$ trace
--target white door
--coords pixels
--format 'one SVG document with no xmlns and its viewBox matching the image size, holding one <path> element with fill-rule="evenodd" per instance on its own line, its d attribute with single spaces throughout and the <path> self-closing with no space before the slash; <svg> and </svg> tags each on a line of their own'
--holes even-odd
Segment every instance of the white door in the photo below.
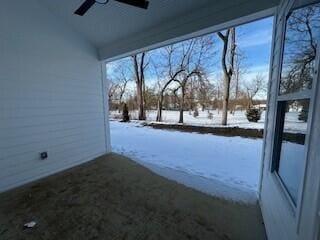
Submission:
<svg viewBox="0 0 320 240">
<path fill-rule="evenodd" d="M 282 0 L 276 14 L 272 55 L 271 81 L 269 85 L 268 110 L 266 121 L 263 163 L 263 170 L 260 195 L 260 202 L 268 236 L 272 240 L 319 239 L 319 220 L 320 146 L 320 106 L 319 75 L 318 70 L 319 66 L 320 44 L 320 1 L 300 0 Z"/>
</svg>

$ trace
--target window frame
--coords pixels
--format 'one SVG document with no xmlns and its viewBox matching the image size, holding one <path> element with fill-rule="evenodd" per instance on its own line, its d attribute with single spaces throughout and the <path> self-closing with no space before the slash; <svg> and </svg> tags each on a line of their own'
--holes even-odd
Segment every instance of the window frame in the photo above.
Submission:
<svg viewBox="0 0 320 240">
<path fill-rule="evenodd" d="M 276 175 L 277 179 L 280 183 L 284 191 L 286 196 L 289 200 L 290 205 L 292 209 L 295 209 L 298 205 L 300 194 L 301 183 L 304 178 L 304 170 L 306 167 L 306 161 L 308 153 L 307 152 L 308 147 L 307 146 L 307 139 L 310 134 L 309 128 L 310 120 L 310 114 L 311 116 L 310 110 L 311 102 L 312 98 L 310 96 L 306 98 L 295 99 L 297 98 L 286 100 L 277 100 L 276 128 L 275 131 L 274 145 L 272 157 L 272 167 L 271 171 Z M 301 179 L 297 196 L 298 196 L 296 202 L 294 202 L 293 198 L 288 189 L 285 183 L 279 173 L 278 173 L 281 154 L 284 129 L 285 117 L 286 112 L 285 111 L 286 104 L 291 101 L 302 100 L 309 100 L 308 112 L 307 127 L 305 135 L 305 140 L 303 145 L 304 149 L 303 167 L 302 171 Z"/>
<path fill-rule="evenodd" d="M 317 78 L 320 62 L 320 39 L 318 39 L 318 43 L 312 85 L 311 89 L 305 89 L 291 93 L 280 93 L 280 87 L 282 70 L 284 57 L 285 39 L 287 31 L 287 22 L 289 18 L 294 10 L 306 7 L 315 4 L 320 4 L 319 0 L 311 1 L 307 4 L 296 6 L 292 6 L 291 9 L 286 16 L 286 18 L 281 27 L 283 28 L 281 39 L 281 51 L 276 84 L 277 86 L 275 94 L 275 102 L 273 130 L 272 137 L 273 141 L 271 154 L 271 163 L 269 167 L 270 172 L 273 176 L 274 180 L 279 187 L 285 199 L 292 214 L 296 219 L 297 227 L 299 224 L 299 217 L 301 213 L 301 202 L 302 202 L 306 173 L 308 162 L 308 157 L 311 127 L 312 118 L 313 114 L 316 89 L 318 78 Z M 285 115 L 283 109 L 282 109 L 287 101 L 301 100 L 302 99 L 309 99 L 307 126 L 304 146 L 305 148 L 302 173 L 296 203 L 293 200 L 283 181 L 277 171 L 280 160 L 281 148 L 281 136 L 283 132 L 283 124 Z"/>
</svg>

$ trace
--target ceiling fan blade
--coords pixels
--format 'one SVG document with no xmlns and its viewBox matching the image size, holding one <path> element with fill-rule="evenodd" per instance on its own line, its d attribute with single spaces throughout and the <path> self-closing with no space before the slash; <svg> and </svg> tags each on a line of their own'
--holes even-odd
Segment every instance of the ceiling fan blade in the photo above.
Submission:
<svg viewBox="0 0 320 240">
<path fill-rule="evenodd" d="M 149 2 L 150 1 L 144 0 L 114 0 L 116 1 L 130 5 L 141 8 L 146 9 L 148 8 Z"/>
<path fill-rule="evenodd" d="M 97 1 L 93 0 L 85 0 L 82 4 L 74 13 L 75 14 L 80 15 L 78 16 L 83 16 L 95 3 Z"/>
</svg>

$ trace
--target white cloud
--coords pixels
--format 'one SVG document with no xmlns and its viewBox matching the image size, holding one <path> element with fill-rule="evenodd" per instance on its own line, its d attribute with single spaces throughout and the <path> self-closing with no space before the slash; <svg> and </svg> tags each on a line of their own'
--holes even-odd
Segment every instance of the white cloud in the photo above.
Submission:
<svg viewBox="0 0 320 240">
<path fill-rule="evenodd" d="M 267 44 L 271 44 L 272 38 L 272 31 L 269 29 L 264 29 L 262 30 L 254 31 L 246 34 L 239 37 L 239 41 L 238 41 L 240 48 L 245 48 L 257 46 Z"/>
<path fill-rule="evenodd" d="M 247 73 L 243 74 L 243 79 L 247 79 L 249 80 L 253 78 L 258 74 L 260 74 L 264 75 L 267 79 L 269 75 L 269 64 L 264 64 L 266 65 L 261 65 L 249 68 Z"/>
</svg>

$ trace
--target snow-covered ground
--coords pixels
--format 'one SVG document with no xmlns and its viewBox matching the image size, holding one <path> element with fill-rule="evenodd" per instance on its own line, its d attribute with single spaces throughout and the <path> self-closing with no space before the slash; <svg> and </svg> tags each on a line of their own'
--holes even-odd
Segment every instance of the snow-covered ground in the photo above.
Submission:
<svg viewBox="0 0 320 240">
<path fill-rule="evenodd" d="M 184 124 L 198 126 L 204 126 L 221 127 L 221 111 L 214 110 L 210 110 L 210 113 L 212 113 L 212 119 L 208 119 L 208 111 L 199 111 L 199 117 L 194 117 L 192 112 L 184 111 Z M 260 129 L 264 129 L 265 112 L 262 112 L 260 120 L 256 123 L 248 121 L 245 114 L 245 111 L 237 111 L 233 114 L 228 113 L 228 127 L 234 127 Z M 288 118 L 286 121 L 286 129 L 294 132 L 298 132 L 305 131 L 306 127 L 306 123 L 298 120 L 299 112 L 291 112 L 287 114 Z M 162 114 L 163 118 L 162 124 L 170 123 L 168 124 L 178 123 L 179 117 L 179 111 L 172 111 L 164 110 Z M 152 110 L 146 112 L 147 122 L 154 122 L 156 119 L 156 111 Z M 110 119 L 117 119 L 121 118 L 121 114 L 117 111 L 110 111 Z M 138 114 L 137 111 L 131 111 L 130 113 L 131 119 L 137 119 Z"/>
<path fill-rule="evenodd" d="M 212 113 L 212 119 L 208 119 L 208 111 L 199 111 L 199 117 L 193 117 L 193 112 L 185 111 L 184 114 L 184 123 L 189 125 L 204 126 L 221 126 L 221 111 L 214 110 L 210 110 L 210 113 Z M 261 116 L 261 120 L 257 123 L 252 123 L 248 121 L 245 115 L 245 111 L 236 111 L 234 115 L 229 113 L 228 116 L 228 126 L 237 126 L 245 128 L 253 128 L 264 129 L 264 111 Z M 175 111 L 163 110 L 162 115 L 162 123 L 177 123 L 179 119 L 179 111 Z M 148 110 L 146 114 L 147 121 L 151 122 L 156 120 L 157 111 L 153 110 Z M 121 117 L 121 113 L 117 111 L 112 111 L 110 114 L 111 118 L 117 118 Z M 137 111 L 130 111 L 130 115 L 131 119 L 137 119 L 138 115 Z"/>
<path fill-rule="evenodd" d="M 229 137 L 217 136 L 209 134 L 201 134 L 162 130 L 141 126 L 140 123 L 122 123 L 115 121 L 110 121 L 111 133 L 111 139 L 113 151 L 126 155 L 130 157 L 154 171 L 164 176 L 177 181 L 181 183 L 207 193 L 230 199 L 244 201 L 251 201 L 255 200 L 260 175 L 262 139 L 252 139 L 237 137 Z"/>
</svg>

